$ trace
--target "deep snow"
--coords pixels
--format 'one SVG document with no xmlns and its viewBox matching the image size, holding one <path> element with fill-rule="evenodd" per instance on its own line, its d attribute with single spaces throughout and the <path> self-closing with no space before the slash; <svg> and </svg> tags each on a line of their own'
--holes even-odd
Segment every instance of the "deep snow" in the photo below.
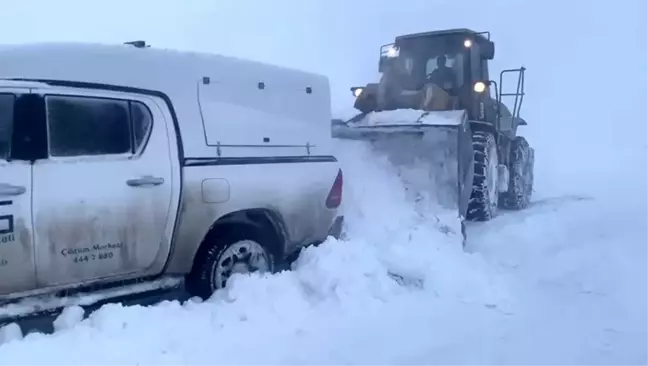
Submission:
<svg viewBox="0 0 648 366">
<path fill-rule="evenodd" d="M 588 187 L 570 192 L 571 183 L 561 190 L 539 186 L 533 206 L 521 213 L 504 212 L 492 222 L 469 225 L 468 253 L 462 251 L 455 218 L 430 202 L 416 202 L 385 158 L 370 152 L 361 142 L 339 141 L 339 155 L 346 173 L 344 203 L 348 221 L 347 240 L 331 240 L 320 247 L 307 249 L 297 261 L 294 270 L 263 278 L 240 278 L 230 288 L 206 302 L 167 302 L 151 307 L 107 305 L 81 322 L 78 309 L 69 308 L 57 321 L 54 335 L 30 334 L 21 340 L 10 326 L 4 332 L 7 342 L 0 346 L 0 364 L 184 364 L 299 363 L 304 364 L 385 363 L 561 363 L 647 363 L 646 348 L 646 173 L 627 180 L 608 167 L 607 181 L 593 179 L 600 174 L 596 166 L 581 165 L 563 179 L 591 182 Z M 626 148 L 605 154 L 612 161 L 627 161 L 635 166 L 646 166 L 645 145 L 637 138 L 638 144 L 626 144 Z M 537 153 L 539 175 L 553 169 L 547 154 Z M 617 181 L 625 181 L 624 190 L 610 189 Z M 402 276 L 400 284 L 388 272 Z"/>
<path fill-rule="evenodd" d="M 294 271 L 263 278 L 243 278 L 228 291 L 206 303 L 167 302 L 151 308 L 107 305 L 82 322 L 75 307 L 59 318 L 54 335 L 32 334 L 19 341 L 14 328 L 8 326 L 0 338 L 15 339 L 0 346 L 0 364 L 235 363 L 371 363 L 648 364 L 646 326 L 647 208 L 646 1 L 588 2 L 497 0 L 483 7 L 483 1 L 433 2 L 426 0 L 376 4 L 372 1 L 285 2 L 219 2 L 194 4 L 190 15 L 180 12 L 191 4 L 166 4 L 166 15 L 157 13 L 142 23 L 141 15 L 155 5 L 107 2 L 91 8 L 101 17 L 78 16 L 79 1 L 61 13 L 59 2 L 26 8 L 3 21 L 5 41 L 41 40 L 45 37 L 78 40 L 80 34 L 96 40 L 115 42 L 143 37 L 153 44 L 223 52 L 318 71 L 332 78 L 334 109 L 348 111 L 351 85 L 366 83 L 375 75 L 377 48 L 399 33 L 466 26 L 491 31 L 498 47 L 492 69 L 527 65 L 527 95 L 522 113 L 530 124 L 524 133 L 536 149 L 536 189 L 533 206 L 521 213 L 505 213 L 489 223 L 469 225 L 468 253 L 461 252 L 458 236 L 439 232 L 457 227 L 453 216 L 424 201 L 414 203 L 390 166 L 354 143 L 342 143 L 338 154 L 345 168 L 345 199 L 349 239 L 306 250 Z M 23 23 L 46 24 L 46 17 L 57 21 L 44 26 L 49 31 L 14 33 Z M 115 28 L 109 11 L 116 9 L 124 26 Z M 401 274 L 408 282 L 402 287 L 386 272 Z M 32 7 L 41 13 L 37 18 L 27 16 Z M 168 26 L 177 22 L 187 31 Z M 476 5 L 481 11 L 466 11 Z"/>
<path fill-rule="evenodd" d="M 168 302 L 153 308 L 105 306 L 80 323 L 77 317 L 63 314 L 55 335 L 30 334 L 23 341 L 11 341 L 0 347 L 0 364 L 31 363 L 207 363 L 367 363 L 401 362 L 405 359 L 421 360 L 416 354 L 430 345 L 451 347 L 467 337 L 480 338 L 499 330 L 495 322 L 509 306 L 505 282 L 480 257 L 463 254 L 455 220 L 444 223 L 456 233 L 442 234 L 429 209 L 417 211 L 398 178 L 385 159 L 372 160 L 371 153 L 358 144 L 345 142 L 342 154 L 346 180 L 345 203 L 348 222 L 348 241 L 330 241 L 317 248 L 310 248 L 297 260 L 295 270 L 264 278 L 242 278 L 227 291 L 202 304 L 191 301 L 183 306 L 176 302 Z M 452 360 L 457 356 L 466 363 L 488 358 L 489 347 L 475 353 L 448 353 L 439 360 Z M 451 312 L 473 319 L 459 325 L 452 321 Z M 405 279 L 405 285 L 400 285 L 387 272 L 398 274 Z M 376 344 L 405 344 L 401 347 L 376 349 Z M 84 343 L 73 351 L 66 351 L 67 345 Z M 249 352 L 250 343 L 260 347 L 259 351 Z M 40 350 L 36 353 L 27 351 L 34 347 Z M 361 182 L 376 182 L 370 186 Z"/>
</svg>

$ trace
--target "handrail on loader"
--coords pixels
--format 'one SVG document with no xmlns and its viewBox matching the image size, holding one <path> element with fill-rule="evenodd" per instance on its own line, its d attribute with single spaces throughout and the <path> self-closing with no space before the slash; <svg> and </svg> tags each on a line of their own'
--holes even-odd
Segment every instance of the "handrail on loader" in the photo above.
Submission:
<svg viewBox="0 0 648 366">
<path fill-rule="evenodd" d="M 526 68 L 524 67 L 514 69 L 506 69 L 501 71 L 500 76 L 500 80 L 499 84 L 500 92 L 498 96 L 498 103 L 502 103 L 502 96 L 514 96 L 515 98 L 512 114 L 513 117 L 518 118 L 520 113 L 524 95 L 524 75 Z M 505 73 L 513 73 L 518 72 L 518 80 L 516 90 L 514 93 L 504 93 L 503 77 Z"/>
</svg>

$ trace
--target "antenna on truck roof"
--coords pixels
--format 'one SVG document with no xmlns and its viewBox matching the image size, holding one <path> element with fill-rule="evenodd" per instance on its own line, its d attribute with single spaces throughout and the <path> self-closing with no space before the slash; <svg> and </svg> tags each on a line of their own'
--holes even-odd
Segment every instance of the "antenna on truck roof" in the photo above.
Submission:
<svg viewBox="0 0 648 366">
<path fill-rule="evenodd" d="M 136 41 L 124 42 L 124 44 L 129 45 L 131 45 L 137 48 L 146 48 L 151 46 L 149 44 L 148 46 L 144 40 L 138 40 Z"/>
</svg>

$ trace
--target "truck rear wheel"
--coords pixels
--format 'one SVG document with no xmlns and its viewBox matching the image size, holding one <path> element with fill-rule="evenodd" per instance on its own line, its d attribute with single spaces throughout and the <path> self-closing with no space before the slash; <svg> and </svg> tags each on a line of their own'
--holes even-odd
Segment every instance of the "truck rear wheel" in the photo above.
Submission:
<svg viewBox="0 0 648 366">
<path fill-rule="evenodd" d="M 263 242 L 249 231 L 241 232 L 237 230 L 220 233 L 214 243 L 204 250 L 198 253 L 191 273 L 187 276 L 186 287 L 190 295 L 207 299 L 216 291 L 225 287 L 231 276 L 237 273 L 243 274 L 273 272 L 275 267 L 275 262 L 273 254 Z"/>
<path fill-rule="evenodd" d="M 524 209 L 529 205 L 533 189 L 533 184 L 534 152 L 525 138 L 518 135 L 512 142 L 511 147 L 510 154 L 511 167 L 510 167 L 508 191 L 502 194 L 502 198 L 500 202 L 502 208 L 514 210 Z"/>
<path fill-rule="evenodd" d="M 492 133 L 483 131 L 475 131 L 472 137 L 472 143 L 474 154 L 474 174 L 472 190 L 467 212 L 467 219 L 473 221 L 487 221 L 493 218 L 497 212 L 499 195 L 498 188 L 498 162 L 497 147 L 494 135 Z"/>
</svg>

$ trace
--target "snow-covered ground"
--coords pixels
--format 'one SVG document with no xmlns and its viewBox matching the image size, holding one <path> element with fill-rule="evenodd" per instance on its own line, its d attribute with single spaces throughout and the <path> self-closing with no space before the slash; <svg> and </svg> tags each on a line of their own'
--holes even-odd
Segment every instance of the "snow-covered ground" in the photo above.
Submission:
<svg viewBox="0 0 648 366">
<path fill-rule="evenodd" d="M 491 222 L 470 225 L 468 252 L 462 251 L 455 219 L 446 212 L 415 202 L 387 160 L 370 152 L 361 142 L 339 141 L 339 154 L 345 170 L 345 211 L 348 221 L 347 238 L 304 251 L 292 271 L 261 278 L 241 278 L 209 301 L 167 302 L 151 307 L 107 305 L 81 321 L 79 308 L 69 308 L 56 322 L 57 331 L 50 335 L 33 333 L 21 338 L 12 326 L 3 330 L 5 342 L 0 348 L 0 364 L 271 364 L 502 363 L 551 363 L 622 364 L 647 362 L 646 343 L 646 172 L 646 139 L 636 138 L 609 151 L 588 148 L 589 163 L 572 164 L 580 155 L 554 162 L 550 141 L 536 137 L 538 186 L 533 206 L 521 213 L 506 212 Z M 552 186 L 553 179 L 542 178 L 544 174 L 560 174 L 563 184 Z M 631 179 L 620 174 L 633 166 L 642 168 Z"/>
<path fill-rule="evenodd" d="M 375 159 L 361 144 L 341 143 L 340 156 L 343 160 L 346 181 L 345 200 L 349 240 L 332 241 L 306 251 L 297 261 L 295 270 L 264 278 L 243 278 L 229 289 L 205 303 L 189 302 L 185 304 L 170 302 L 150 308 L 109 305 L 92 314 L 89 319 L 78 322 L 79 311 L 72 309 L 61 316 L 54 335 L 31 334 L 21 341 L 15 340 L 0 346 L 0 364 L 31 363 L 225 363 L 366 363 L 402 362 L 404 357 L 415 361 L 420 358 L 414 353 L 426 344 L 455 344 L 470 335 L 476 341 L 495 330 L 494 323 L 508 305 L 506 287 L 481 258 L 462 253 L 459 234 L 442 234 L 438 223 L 424 211 L 417 212 L 398 178 L 385 159 Z M 458 326 L 448 314 L 462 314 L 473 319 Z M 483 359 L 487 348 L 477 354 L 466 355 L 468 363 Z M 400 285 L 388 272 L 404 277 Z M 80 344 L 72 353 L 65 344 Z M 394 344 L 395 348 L 385 347 L 376 348 L 376 344 Z M 15 332 L 6 329 L 7 338 L 15 336 Z M 458 230 L 455 222 L 447 222 L 451 229 Z"/>
<path fill-rule="evenodd" d="M 194 49 L 217 50 L 294 66 L 309 65 L 330 76 L 337 109 L 348 109 L 348 86 L 366 82 L 375 73 L 377 48 L 399 33 L 466 26 L 492 31 L 497 49 L 493 69 L 527 65 L 527 95 L 522 113 L 530 124 L 523 132 L 536 150 L 536 190 L 531 207 L 521 212 L 505 212 L 491 222 L 470 224 L 467 251 L 462 251 L 455 218 L 427 201 L 416 202 L 384 158 L 373 154 L 358 142 L 339 142 L 338 156 L 345 167 L 345 204 L 348 238 L 305 251 L 292 271 L 262 278 L 242 278 L 208 302 L 167 302 L 151 307 L 106 305 L 81 322 L 78 308 L 69 308 L 56 322 L 57 331 L 50 335 L 34 333 L 23 337 L 11 326 L 0 331 L 0 364 L 344 364 L 644 364 L 648 363 L 647 339 L 648 181 L 646 91 L 646 1 L 623 2 L 594 1 L 585 6 L 578 2 L 497 0 L 484 7 L 481 1 L 441 2 L 417 1 L 397 2 L 358 1 L 353 10 L 347 1 L 297 2 L 289 0 L 269 3 L 213 2 L 218 11 L 206 11 L 198 1 L 184 21 L 185 33 L 169 26 L 185 5 L 174 4 L 155 30 L 152 24 L 161 14 L 141 22 L 141 13 L 154 7 L 150 1 L 141 11 L 132 11 L 129 26 L 113 28 L 114 16 L 80 17 L 70 10 L 68 22 L 51 16 L 59 2 L 28 23 L 43 24 L 48 17 L 58 21 L 45 27 L 60 33 L 36 31 L 13 36 L 26 14 L 7 15 L 4 41 L 40 40 L 46 37 L 73 39 L 86 32 L 103 41 L 142 36 L 155 45 L 174 42 Z M 91 11 L 99 14 L 124 7 L 111 1 Z M 110 23 L 103 28 L 91 25 L 104 20 Z M 304 47 L 295 47 L 302 38 L 310 40 Z M 472 5 L 480 8 L 479 12 L 466 12 Z"/>
<path fill-rule="evenodd" d="M 646 136 L 626 137 L 624 144 L 616 143 L 604 149 L 584 142 L 569 154 L 549 148 L 550 140 L 538 141 L 537 176 L 542 177 L 532 207 L 522 213 L 508 213 L 487 224 L 475 225 L 470 232 L 476 238 L 471 250 L 478 252 L 492 265 L 507 268 L 510 275 L 515 277 L 516 310 L 507 339 L 507 360 L 511 362 L 550 364 L 578 363 L 589 364 L 646 364 L 648 360 L 646 331 L 647 320 L 647 223 Z M 549 183 L 562 181 L 554 187 Z"/>
</svg>

